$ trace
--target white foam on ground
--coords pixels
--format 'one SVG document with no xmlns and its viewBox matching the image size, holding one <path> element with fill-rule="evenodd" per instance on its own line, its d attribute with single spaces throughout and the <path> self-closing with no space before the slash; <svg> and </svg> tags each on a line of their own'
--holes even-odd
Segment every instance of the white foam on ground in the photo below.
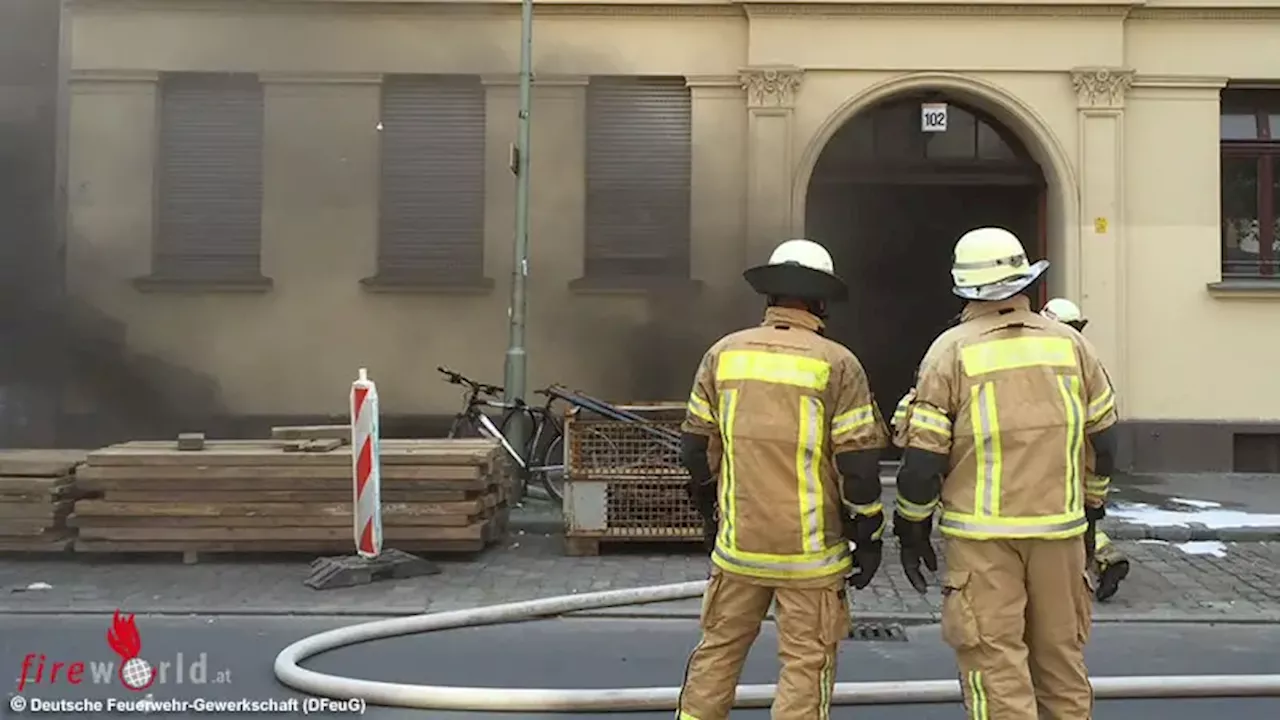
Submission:
<svg viewBox="0 0 1280 720">
<path fill-rule="evenodd" d="M 1190 527 L 1193 523 L 1212 529 L 1239 528 L 1280 527 L 1280 514 L 1257 514 L 1231 510 L 1212 509 L 1187 511 L 1163 509 L 1143 503 L 1117 503 L 1107 510 L 1108 517 L 1123 520 L 1130 523 L 1158 527 Z"/>
<path fill-rule="evenodd" d="M 1172 498 L 1171 502 L 1176 504 L 1205 509 L 1220 508 L 1221 504 L 1216 502 L 1194 499 Z"/>
<path fill-rule="evenodd" d="M 1224 543 L 1217 541 L 1191 541 L 1182 543 L 1176 545 L 1179 549 L 1188 554 L 1193 555 L 1204 555 L 1222 558 L 1227 556 L 1227 549 Z"/>
</svg>

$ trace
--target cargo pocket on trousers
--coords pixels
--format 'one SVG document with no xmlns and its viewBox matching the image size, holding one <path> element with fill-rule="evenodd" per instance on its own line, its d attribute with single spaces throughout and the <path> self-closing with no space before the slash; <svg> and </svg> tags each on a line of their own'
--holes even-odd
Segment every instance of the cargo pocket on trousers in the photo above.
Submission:
<svg viewBox="0 0 1280 720">
<path fill-rule="evenodd" d="M 971 597 L 970 579 L 972 574 L 967 571 L 948 571 L 943 582 L 942 593 L 941 630 L 944 641 L 955 650 L 971 649 L 978 646 L 980 642 L 979 628 Z"/>
<path fill-rule="evenodd" d="M 1092 614 L 1092 606 L 1096 589 L 1096 585 L 1091 573 L 1087 570 L 1082 574 L 1077 591 L 1078 595 L 1075 604 L 1077 620 L 1077 634 L 1078 640 L 1082 645 L 1087 644 L 1091 636 Z"/>
<path fill-rule="evenodd" d="M 847 601 L 847 591 L 843 584 L 838 588 L 823 593 L 820 602 L 821 641 L 826 645 L 836 645 L 842 640 L 848 637 L 850 630 L 850 619 Z"/>
</svg>

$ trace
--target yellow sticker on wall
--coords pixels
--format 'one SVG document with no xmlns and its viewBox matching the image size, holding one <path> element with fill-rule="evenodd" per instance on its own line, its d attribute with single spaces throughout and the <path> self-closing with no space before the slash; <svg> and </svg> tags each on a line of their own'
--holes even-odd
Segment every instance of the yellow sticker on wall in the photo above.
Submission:
<svg viewBox="0 0 1280 720">
<path fill-rule="evenodd" d="M 1094 221 L 1094 229 L 1096 234 L 1106 234 L 1108 229 L 1108 220 L 1104 217 L 1097 217 Z"/>
</svg>

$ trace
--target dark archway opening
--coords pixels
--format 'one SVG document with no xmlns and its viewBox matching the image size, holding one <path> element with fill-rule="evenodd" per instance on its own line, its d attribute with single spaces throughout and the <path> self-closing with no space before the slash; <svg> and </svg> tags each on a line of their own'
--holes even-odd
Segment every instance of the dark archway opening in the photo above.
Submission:
<svg viewBox="0 0 1280 720">
<path fill-rule="evenodd" d="M 950 324 L 963 305 L 951 292 L 950 264 L 953 244 L 965 231 L 984 226 L 1001 226 L 1022 238 L 1033 261 L 1045 256 L 1045 179 L 1042 170 L 1016 135 L 995 118 L 965 103 L 934 93 L 899 96 L 863 111 L 838 130 L 821 153 L 809 183 L 806 204 L 806 235 L 830 248 L 838 273 L 850 284 L 850 302 L 832 307 L 827 335 L 851 348 L 864 364 L 878 403 L 888 419 L 901 395 L 912 385 L 917 365 L 933 339 Z M 922 131 L 921 103 L 947 103 L 947 126 L 944 132 Z"/>
</svg>

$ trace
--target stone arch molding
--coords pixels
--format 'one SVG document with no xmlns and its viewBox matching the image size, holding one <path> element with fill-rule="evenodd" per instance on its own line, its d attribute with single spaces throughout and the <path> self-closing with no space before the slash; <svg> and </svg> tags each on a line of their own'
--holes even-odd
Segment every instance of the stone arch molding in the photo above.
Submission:
<svg viewBox="0 0 1280 720">
<path fill-rule="evenodd" d="M 1057 223 L 1064 250 L 1075 244 L 1078 210 L 1078 187 L 1073 166 L 1056 135 L 1040 115 L 1025 102 L 999 85 L 968 75 L 946 72 L 919 72 L 897 76 L 877 83 L 848 99 L 824 121 L 807 145 L 797 164 L 793 184 L 791 223 L 793 234 L 799 237 L 804 230 L 808 186 L 820 155 L 836 132 L 856 115 L 883 101 L 904 93 L 922 90 L 949 91 L 992 113 L 1022 140 L 1034 159 L 1040 164 L 1050 186 L 1059 196 L 1062 211 Z"/>
</svg>

